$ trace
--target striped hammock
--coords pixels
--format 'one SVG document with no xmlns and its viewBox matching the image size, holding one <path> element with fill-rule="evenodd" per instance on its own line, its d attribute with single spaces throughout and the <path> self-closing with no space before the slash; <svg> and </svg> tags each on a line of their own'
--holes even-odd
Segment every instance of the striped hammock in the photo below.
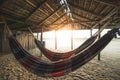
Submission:
<svg viewBox="0 0 120 80">
<path fill-rule="evenodd" d="M 80 52 L 89 46 L 96 40 L 97 36 L 98 35 L 95 35 L 93 36 L 88 39 L 81 45 L 77 48 L 71 51 L 62 53 L 54 52 L 44 47 L 38 39 L 34 38 L 34 40 L 36 44 L 39 49 L 45 56 L 46 57 L 50 60 L 53 61 L 58 61 L 62 59 L 65 59 L 71 57 L 71 56 L 76 54 Z"/>
<path fill-rule="evenodd" d="M 120 29 L 114 28 L 103 36 L 93 44 L 87 48 L 83 51 L 75 55 L 70 58 L 69 58 L 62 60 L 61 60 L 57 62 L 48 63 L 41 60 L 33 56 L 26 51 L 14 37 L 12 36 L 9 37 L 9 43 L 12 51 L 15 57 L 23 67 L 24 67 L 29 71 L 37 75 L 45 77 L 53 77 L 62 76 L 67 74 L 77 69 L 92 59 L 109 43 L 118 31 Z"/>
</svg>

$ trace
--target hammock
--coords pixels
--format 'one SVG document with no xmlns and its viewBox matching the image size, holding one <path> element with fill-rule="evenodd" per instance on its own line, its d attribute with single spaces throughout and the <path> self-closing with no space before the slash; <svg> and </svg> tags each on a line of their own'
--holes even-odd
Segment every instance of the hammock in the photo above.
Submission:
<svg viewBox="0 0 120 80">
<path fill-rule="evenodd" d="M 30 54 L 24 49 L 23 48 L 13 36 L 10 36 L 9 39 L 9 43 L 12 51 L 15 57 L 19 62 L 22 66 L 23 66 L 28 70 L 40 76 L 47 77 L 53 77 L 62 76 L 68 74 L 68 73 L 77 69 L 95 57 L 98 53 L 99 52 L 110 42 L 115 35 L 116 32 L 118 32 L 118 30 L 119 29 L 115 28 L 113 29 L 107 33 L 97 41 L 93 44 L 87 48 L 83 51 L 75 55 L 70 58 L 51 63 L 44 62 L 41 60 L 35 57 Z"/>
<path fill-rule="evenodd" d="M 43 46 L 41 42 L 37 39 L 35 37 L 35 40 L 34 40 L 36 44 L 39 49 L 49 60 L 53 61 L 57 61 L 63 59 L 65 59 L 71 57 L 71 56 L 76 54 L 83 50 L 89 46 L 96 40 L 97 36 L 96 34 L 95 36 L 93 36 L 88 39 L 81 45 L 77 48 L 71 51 L 62 53 L 58 52 L 60 53 L 56 52 L 54 52 L 50 50 L 49 50 Z"/>
<path fill-rule="evenodd" d="M 99 32 L 99 31 L 95 33 L 92 37 L 88 38 L 84 43 L 77 48 L 71 51 L 62 53 L 58 52 L 60 53 L 56 52 L 54 52 L 50 50 L 49 50 L 43 46 L 41 42 L 37 39 L 35 38 L 31 29 L 29 28 L 30 33 L 31 33 L 34 38 L 34 40 L 36 44 L 39 49 L 49 60 L 54 61 L 58 61 L 62 59 L 65 59 L 71 57 L 71 56 L 76 54 L 83 50 L 92 44 L 96 39 Z M 101 29 L 101 31 L 102 31 L 102 30 Z"/>
</svg>

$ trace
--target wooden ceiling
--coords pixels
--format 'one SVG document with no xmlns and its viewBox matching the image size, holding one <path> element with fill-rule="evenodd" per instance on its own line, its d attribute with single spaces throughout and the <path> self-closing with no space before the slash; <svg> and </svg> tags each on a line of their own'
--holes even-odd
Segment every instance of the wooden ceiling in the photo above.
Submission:
<svg viewBox="0 0 120 80">
<path fill-rule="evenodd" d="M 10 29 L 15 30 L 20 30 L 27 31 L 29 26 L 34 32 L 39 32 L 43 28 L 44 31 L 59 29 L 63 28 L 66 24 L 72 24 L 74 29 L 90 29 L 97 28 L 99 24 L 100 25 L 103 25 L 109 21 L 107 28 L 110 28 L 114 26 L 118 23 L 120 22 L 120 1 L 118 0 L 65 0 L 67 1 L 67 5 L 63 4 L 59 4 L 61 0 L 0 0 L 0 15 L 3 15 L 5 18 Z M 71 19 L 66 12 L 66 8 L 69 7 L 70 11 L 70 13 L 72 16 L 73 21 Z M 110 21 L 108 20 L 112 20 Z"/>
</svg>

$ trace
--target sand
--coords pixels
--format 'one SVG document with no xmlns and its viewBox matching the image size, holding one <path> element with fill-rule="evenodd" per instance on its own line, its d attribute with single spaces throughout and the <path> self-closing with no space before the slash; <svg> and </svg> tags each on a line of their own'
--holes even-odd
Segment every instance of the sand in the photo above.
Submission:
<svg viewBox="0 0 120 80">
<path fill-rule="evenodd" d="M 70 73 L 67 75 L 61 77 L 45 78 L 38 76 L 30 72 L 29 72 L 20 65 L 15 59 L 13 55 L 13 54 L 0 53 L 0 80 L 120 80 L 120 39 L 113 39 L 109 44 L 101 53 L 101 61 L 98 61 L 96 56 L 93 60 L 92 60 L 86 64 L 75 71 Z M 37 50 L 36 49 L 29 52 L 31 52 L 36 50 L 36 51 L 35 54 L 32 55 L 37 56 L 39 57 L 41 55 L 36 53 L 40 50 Z M 4 54 L 6 55 L 3 55 Z"/>
</svg>

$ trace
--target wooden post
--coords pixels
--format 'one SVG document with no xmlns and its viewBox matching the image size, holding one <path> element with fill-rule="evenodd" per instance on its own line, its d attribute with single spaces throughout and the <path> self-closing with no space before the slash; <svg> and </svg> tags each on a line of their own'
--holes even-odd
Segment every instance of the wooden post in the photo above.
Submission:
<svg viewBox="0 0 120 80">
<path fill-rule="evenodd" d="M 57 49 L 57 30 L 55 30 L 55 49 Z"/>
<path fill-rule="evenodd" d="M 30 44 L 29 39 L 29 32 L 28 34 L 28 51 L 30 48 L 29 42 Z"/>
<path fill-rule="evenodd" d="M 43 27 L 41 27 L 41 42 L 43 45 Z"/>
<path fill-rule="evenodd" d="M 99 62 L 101 60 L 101 56 L 99 51 L 98 58 Z M 101 26 L 99 23 L 98 31 L 99 29 L 100 31 Z M 100 39 L 101 35 L 99 32 L 98 39 Z"/>
<path fill-rule="evenodd" d="M 39 33 L 37 33 L 37 40 L 39 36 Z"/>
<path fill-rule="evenodd" d="M 90 29 L 90 35 L 92 38 L 92 29 Z"/>
<path fill-rule="evenodd" d="M 2 39 L 3 33 L 4 32 L 0 31 L 0 52 L 2 52 Z"/>
<path fill-rule="evenodd" d="M 41 38 L 40 39 L 42 40 L 40 40 L 43 45 L 43 27 L 41 27 Z M 40 55 L 40 59 L 42 56 L 42 52 Z M 44 44 L 44 46 L 45 46 L 45 45 Z"/>
<path fill-rule="evenodd" d="M 71 50 L 73 50 L 73 30 L 71 28 Z"/>
</svg>

